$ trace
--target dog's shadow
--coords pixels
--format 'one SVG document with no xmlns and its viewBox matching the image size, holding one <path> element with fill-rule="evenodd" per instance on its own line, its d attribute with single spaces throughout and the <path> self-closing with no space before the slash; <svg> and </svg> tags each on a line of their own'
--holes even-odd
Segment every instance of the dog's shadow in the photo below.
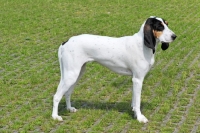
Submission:
<svg viewBox="0 0 200 133">
<path fill-rule="evenodd" d="M 136 118 L 134 112 L 133 112 L 130 104 L 132 103 L 128 102 L 104 102 L 100 101 L 98 102 L 94 101 L 90 101 L 78 100 L 74 99 L 72 103 L 72 107 L 73 106 L 79 110 L 80 109 L 96 110 L 100 110 L 111 111 L 111 110 L 118 111 L 120 113 L 126 113 L 131 116 L 131 117 L 135 119 Z M 63 102 L 61 102 L 59 107 L 59 111 L 61 115 L 66 115 L 66 104 L 63 100 Z M 145 108 L 148 107 L 148 110 L 151 105 L 148 103 L 146 103 L 142 102 L 141 105 L 141 110 L 142 112 L 143 108 L 147 109 Z"/>
<path fill-rule="evenodd" d="M 98 100 L 92 101 L 88 99 L 88 100 L 77 99 L 73 99 L 72 102 L 72 106 L 79 110 L 79 109 L 98 110 L 112 111 L 111 110 L 117 111 L 121 113 L 126 113 L 132 117 L 132 118 L 136 118 L 134 112 L 132 110 L 131 104 L 131 100 L 129 101 L 118 102 L 100 101 Z M 129 84 L 127 83 L 131 80 L 118 79 L 118 80 L 112 83 L 112 86 L 117 89 L 118 88 L 124 84 Z M 155 106 L 154 104 L 147 102 L 141 102 L 141 110 L 143 113 L 143 109 L 148 110 L 148 109 L 152 111 Z M 60 102 L 59 107 L 59 113 L 62 115 L 66 115 L 66 107 L 66 103 L 64 100 Z M 148 73 L 147 76 L 149 76 Z M 131 87 L 131 84 L 130 85 Z"/>
</svg>

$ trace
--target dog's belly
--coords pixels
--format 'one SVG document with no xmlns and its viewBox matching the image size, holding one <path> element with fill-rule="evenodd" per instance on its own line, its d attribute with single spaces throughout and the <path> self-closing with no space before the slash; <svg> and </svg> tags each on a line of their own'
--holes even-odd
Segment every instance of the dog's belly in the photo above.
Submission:
<svg viewBox="0 0 200 133">
<path fill-rule="evenodd" d="M 132 71 L 129 70 L 129 69 L 118 67 L 106 67 L 108 68 L 116 73 L 123 75 L 133 76 L 132 75 Z"/>
<path fill-rule="evenodd" d="M 132 71 L 129 69 L 124 65 L 123 66 L 124 63 L 119 64 L 121 63 L 119 62 L 117 63 L 113 61 L 107 61 L 103 60 L 105 61 L 96 61 L 103 66 L 107 67 L 109 69 L 114 72 L 119 74 L 124 75 L 132 76 Z"/>
</svg>

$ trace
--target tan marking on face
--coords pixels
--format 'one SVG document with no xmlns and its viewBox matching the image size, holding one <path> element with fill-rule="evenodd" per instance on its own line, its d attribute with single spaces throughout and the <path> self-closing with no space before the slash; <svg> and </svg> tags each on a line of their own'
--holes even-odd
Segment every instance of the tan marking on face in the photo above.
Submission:
<svg viewBox="0 0 200 133">
<path fill-rule="evenodd" d="M 162 34 L 164 32 L 160 31 L 153 30 L 153 35 L 154 33 L 155 38 L 159 38 Z"/>
</svg>

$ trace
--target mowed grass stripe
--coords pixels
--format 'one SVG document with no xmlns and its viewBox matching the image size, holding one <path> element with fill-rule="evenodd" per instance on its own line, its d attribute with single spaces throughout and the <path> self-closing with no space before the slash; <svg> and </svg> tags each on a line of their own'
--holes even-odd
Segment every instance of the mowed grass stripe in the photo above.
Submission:
<svg viewBox="0 0 200 133">
<path fill-rule="evenodd" d="M 175 109 L 174 107 L 173 111 L 170 111 L 170 113 L 174 112 L 175 111 L 176 113 L 177 109 L 181 108 L 179 109 L 183 110 L 183 108 L 178 106 L 176 106 L 177 105 L 181 104 L 178 102 L 180 102 L 179 100 L 184 99 L 187 97 L 187 100 L 185 101 L 191 101 L 188 99 L 195 99 L 193 98 L 197 96 L 189 94 L 188 96 L 188 93 L 192 93 L 192 92 L 196 93 L 195 90 L 192 89 L 195 88 L 194 84 L 189 83 L 191 82 L 189 81 L 189 82 L 185 84 L 188 89 L 185 88 L 181 91 L 183 91 L 182 94 L 180 92 L 179 95 L 177 95 L 179 98 L 175 104 Z M 193 73 L 189 75 L 191 75 L 189 78 L 188 77 L 186 81 L 189 80 L 191 80 L 192 83 L 194 82 L 193 72 L 190 73 Z M 185 110 L 190 108 L 187 106 L 192 106 L 190 102 L 190 104 L 188 103 L 189 104 L 184 106 Z M 184 113 L 186 112 L 182 113 L 179 112 L 178 115 L 184 115 L 188 115 Z M 177 119 L 176 117 L 176 121 L 180 121 Z M 172 116 L 173 116 L 173 114 L 169 115 Z M 186 96 L 185 94 L 186 92 Z M 188 86 L 189 85 L 191 86 Z M 169 121 L 169 118 L 168 119 Z"/>
<path fill-rule="evenodd" d="M 178 119 L 184 118 L 184 115 L 187 115 L 187 110 L 189 105 L 190 106 L 193 104 L 191 103 L 185 104 L 187 103 L 181 103 L 181 102 L 184 98 L 184 101 L 190 101 L 189 99 L 193 98 L 192 97 L 187 95 L 187 90 L 186 88 L 182 88 L 182 92 L 181 90 L 177 95 L 173 95 L 177 97 L 174 103 L 174 107 L 173 107 L 168 111 L 166 112 L 170 112 L 165 116 L 167 117 L 163 119 L 163 123 L 161 123 L 161 127 L 165 127 L 168 124 L 170 124 L 171 127 L 171 123 L 175 126 L 179 125 L 175 122 L 179 121 L 182 122 Z M 180 109 L 183 110 L 182 106 L 183 108 L 183 105 L 181 104 L 184 104 L 184 110 L 186 111 L 182 112 L 176 112 Z M 171 117 L 175 117 L 173 116 L 177 116 L 175 120 L 177 121 L 171 121 Z M 190 82 L 186 83 L 189 84 L 190 84 Z M 185 99 L 187 96 L 187 100 Z M 185 94 L 186 92 L 186 96 Z"/>
<path fill-rule="evenodd" d="M 178 131 L 182 129 L 181 128 L 183 124 L 183 122 L 184 124 L 187 118 L 188 117 L 189 117 L 189 119 L 193 118 L 192 119 L 195 117 L 191 118 L 193 117 L 189 116 L 191 117 L 187 116 L 189 115 L 189 110 L 191 109 L 191 105 L 192 107 L 194 103 L 194 98 L 196 95 L 196 91 L 194 95 L 194 96 L 187 97 L 189 96 L 187 95 L 186 94 L 187 98 L 186 100 L 190 101 L 189 102 L 185 107 L 184 105 L 185 109 L 185 112 L 181 115 L 183 115 L 181 118 L 181 119 L 177 125 L 177 127 L 174 132 L 180 132 Z M 189 122 L 189 123 L 191 126 L 191 128 L 193 124 L 194 126 L 195 122 L 194 120 L 193 122 Z M 179 116 L 181 114 L 180 112 Z M 186 122 L 187 124 L 188 122 L 189 121 Z M 191 130 L 190 128 L 189 130 Z"/>
<path fill-rule="evenodd" d="M 194 105 L 192 109 L 194 109 L 190 112 L 194 112 L 196 113 L 191 113 L 191 116 L 195 119 L 196 119 L 195 123 L 194 124 L 191 132 L 193 132 L 197 131 L 195 132 L 199 131 L 200 127 L 200 104 L 199 106 L 200 95 L 199 90 L 200 92 L 200 86 L 199 84 L 197 89 L 196 89 L 198 94 L 196 96 L 194 99 L 195 101 Z M 193 111 L 194 110 L 196 111 Z M 196 117 L 197 116 L 199 117 Z"/>
<path fill-rule="evenodd" d="M 18 122 L 23 122 L 29 121 L 30 122 L 28 125 L 30 126 L 31 121 L 32 122 L 34 123 L 35 121 L 37 122 L 38 120 L 36 119 L 41 119 L 41 117 L 45 117 L 45 116 L 49 117 L 51 111 L 50 110 L 43 112 L 45 110 L 41 110 L 41 106 L 45 108 L 47 107 L 51 107 L 52 104 L 50 102 L 47 106 L 43 101 L 42 98 L 39 97 L 45 97 L 45 98 L 50 95 L 49 94 L 48 90 L 43 91 L 41 90 L 37 91 L 39 92 L 43 92 L 39 95 L 36 95 L 39 93 L 37 93 L 35 88 L 39 88 L 40 90 L 40 86 L 42 88 L 49 85 L 48 84 L 52 81 L 48 81 L 47 79 L 47 82 L 36 87 L 29 91 L 24 94 L 23 95 L 20 100 L 15 100 L 17 103 L 14 104 L 14 106 L 9 108 L 9 110 L 13 110 L 13 111 L 5 115 L 1 120 L 10 127 L 12 127 L 13 124 L 15 128 L 15 129 L 19 129 L 21 127 L 13 123 L 19 123 L 19 125 L 24 126 L 27 124 L 22 124 Z M 18 116 L 21 116 L 20 121 L 18 120 L 20 119 L 16 119 L 16 114 L 18 114 Z M 31 114 L 38 114 L 38 116 L 31 117 Z M 9 122 L 11 118 L 12 120 L 12 122 L 10 124 Z M 39 115 L 39 114 L 43 113 L 44 114 L 43 116 Z M 9 116 L 10 119 L 5 119 Z M 35 94 L 31 93 L 33 90 Z M 21 101 L 27 101 L 25 102 L 19 102 Z M 47 113 L 48 115 L 45 114 Z M 51 100 L 50 98 L 49 100 Z M 25 117 L 22 117 L 23 116 Z"/>
<path fill-rule="evenodd" d="M 4 108 L 6 114 L 7 113 L 15 113 L 15 111 L 20 110 L 20 107 L 22 107 L 28 103 L 26 102 L 22 102 L 23 100 L 30 99 L 30 98 L 33 99 L 37 99 L 39 98 L 38 95 L 34 95 L 37 94 L 39 92 L 43 92 L 44 94 L 41 95 L 44 95 L 45 93 L 45 92 L 50 90 L 46 89 L 45 90 L 46 86 L 47 86 L 53 81 L 51 80 L 46 80 L 46 81 L 36 86 L 31 86 L 31 82 L 26 82 L 26 86 L 25 84 L 22 88 L 22 86 L 17 84 L 13 85 L 10 91 L 10 95 L 12 95 L 11 97 L 7 97 L 6 102 L 1 104 L 5 104 L 6 105 L 7 102 L 12 101 L 12 104 L 16 105 L 15 106 L 8 104 L 9 105 L 4 107 L 8 107 L 9 108 Z M 14 109 L 15 107 L 14 112 L 9 112 L 10 108 L 11 110 L 13 106 Z M 22 90 L 20 89 L 26 89 L 26 91 Z M 42 89 L 37 89 L 39 88 L 44 88 Z M 11 100 L 16 99 L 13 101 Z M 17 76 L 16 79 L 18 79 Z M 51 85 L 50 87 L 52 87 Z M 6 94 L 6 91 L 5 92 Z"/>
<path fill-rule="evenodd" d="M 167 92 L 166 90 L 166 95 L 167 93 L 166 97 L 161 98 L 160 100 L 161 102 L 159 103 L 166 103 L 170 97 L 177 97 L 177 96 L 176 92 L 180 92 L 176 90 L 177 91 L 173 90 L 176 88 L 169 88 L 171 89 Z M 180 60 L 180 62 L 184 62 L 183 61 L 188 62 L 188 65 L 186 64 L 187 67 L 190 63 L 190 61 L 194 61 L 190 59 L 194 59 L 193 58 L 194 55 L 195 57 L 196 53 L 193 52 L 192 57 L 191 55 L 190 58 L 187 56 L 188 57 L 186 61 L 185 57 L 183 60 Z M 157 114 L 160 109 L 161 111 L 161 107 L 163 106 L 157 106 L 156 110 L 155 108 L 154 111 L 155 109 L 154 113 L 151 112 L 150 118 L 153 119 L 152 117 Z M 174 78 L 176 79 L 170 79 L 175 82 L 171 82 L 171 86 L 172 85 L 176 82 L 178 82 L 175 80 L 180 80 L 179 81 L 180 83 L 182 78 L 184 83 L 185 77 L 183 73 L 182 75 L 181 73 L 182 76 L 184 76 L 184 77 Z M 163 122 L 165 122 L 162 124 L 166 125 L 164 123 L 166 122 L 166 119 L 168 119 L 171 117 L 168 115 L 165 116 L 167 117 L 163 119 Z M 180 73 L 183 71 L 181 70 L 180 72 L 178 70 L 177 72 L 179 76 L 180 76 L 179 72 Z M 176 107 L 177 103 L 174 103 L 174 107 Z M 153 101 L 149 101 L 149 103 L 154 103 Z M 192 53 L 189 52 L 188 56 L 189 55 Z M 152 98 L 153 100 L 156 96 Z M 159 90 L 161 89 L 163 88 L 159 88 Z M 182 91 L 186 91 L 184 90 L 181 91 L 182 94 Z M 173 111 L 169 111 L 170 112 L 174 112 Z M 177 63 L 176 61 L 173 62 Z M 198 52 L 198 50 L 195 51 Z M 176 109 L 171 109 L 174 110 Z M 167 113 L 168 111 L 166 110 Z M 145 129 L 147 128 L 142 128 Z M 176 77 L 175 75 L 174 77 Z"/>
</svg>

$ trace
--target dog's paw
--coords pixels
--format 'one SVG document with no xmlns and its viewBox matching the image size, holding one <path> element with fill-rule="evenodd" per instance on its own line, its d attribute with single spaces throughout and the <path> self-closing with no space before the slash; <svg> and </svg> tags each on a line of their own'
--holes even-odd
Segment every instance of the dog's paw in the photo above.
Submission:
<svg viewBox="0 0 200 133">
<path fill-rule="evenodd" d="M 57 115 L 56 116 L 52 115 L 52 116 L 54 120 L 63 121 L 62 117 Z"/>
<path fill-rule="evenodd" d="M 147 123 L 148 121 L 148 119 L 143 115 L 139 115 L 138 117 L 137 115 L 137 120 L 141 123 Z"/>
<path fill-rule="evenodd" d="M 68 108 L 66 109 L 68 110 L 72 113 L 78 112 L 77 111 L 77 109 L 73 107 Z"/>
<path fill-rule="evenodd" d="M 132 110 L 134 112 L 134 116 L 132 117 L 137 118 L 137 115 L 135 111 L 135 107 L 133 107 Z"/>
</svg>

